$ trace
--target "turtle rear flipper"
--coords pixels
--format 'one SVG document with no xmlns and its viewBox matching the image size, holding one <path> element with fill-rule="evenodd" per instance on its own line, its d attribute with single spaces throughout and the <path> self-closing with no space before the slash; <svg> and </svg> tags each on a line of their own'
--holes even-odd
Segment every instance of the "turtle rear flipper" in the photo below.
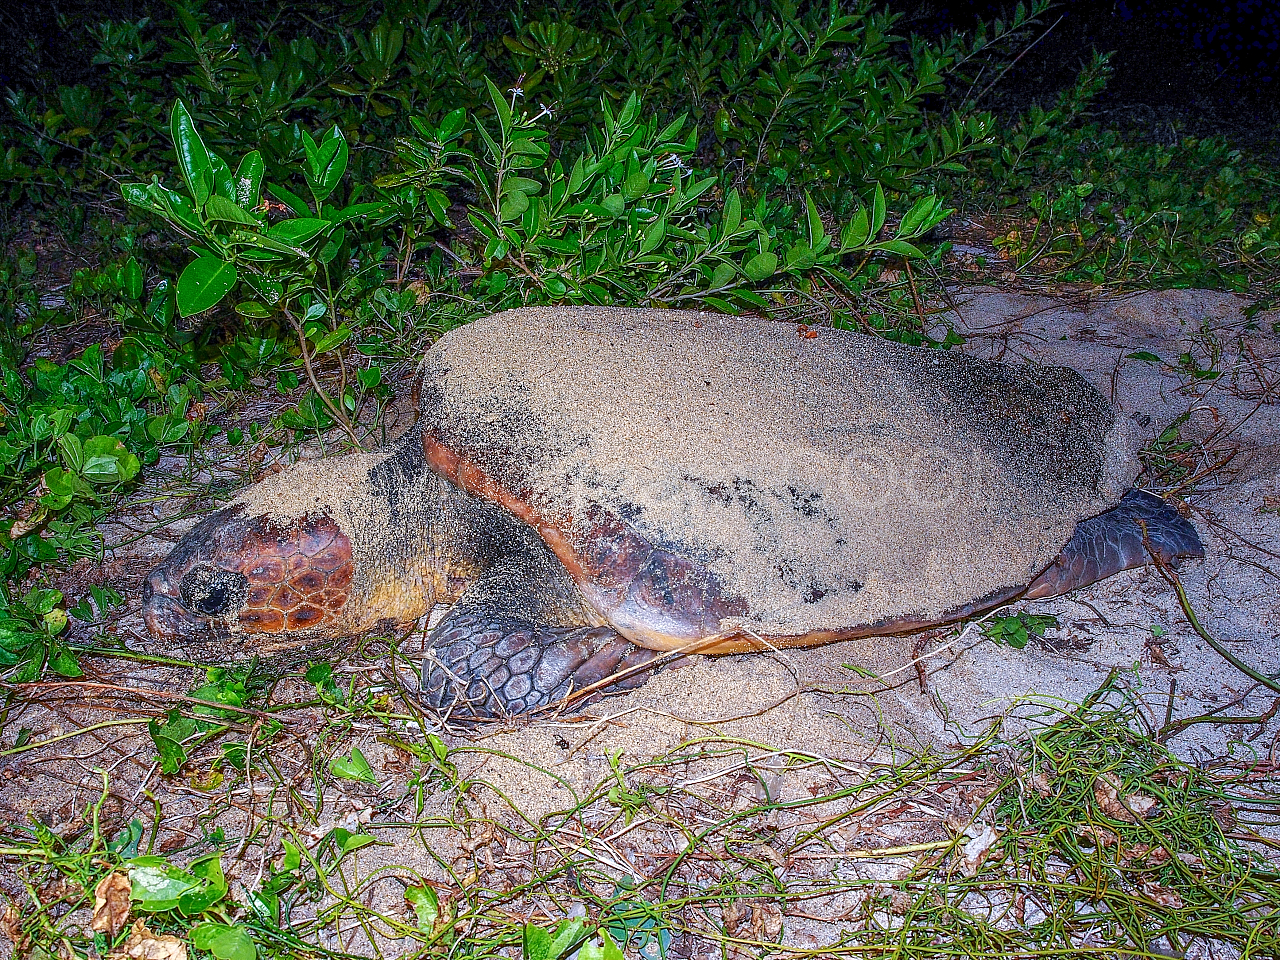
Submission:
<svg viewBox="0 0 1280 960">
<path fill-rule="evenodd" d="M 622 673 L 612 690 L 630 689 L 643 683 L 653 670 L 643 667 L 658 655 L 631 643 L 610 627 L 590 626 L 570 578 L 554 559 L 548 556 L 534 561 L 527 557 L 509 558 L 493 564 L 466 590 L 429 636 L 429 652 L 423 665 L 420 698 L 426 705 L 457 719 L 521 714 L 561 700 L 572 692 Z"/>
<path fill-rule="evenodd" d="M 1129 490 L 1115 508 L 1098 516 L 1081 521 L 1060 555 L 1031 585 L 1024 595 L 1028 600 L 1058 596 L 1130 568 L 1150 563 L 1152 553 L 1163 563 L 1171 566 L 1179 559 L 1204 557 L 1204 547 L 1193 525 L 1160 497 L 1137 489 Z"/>
</svg>

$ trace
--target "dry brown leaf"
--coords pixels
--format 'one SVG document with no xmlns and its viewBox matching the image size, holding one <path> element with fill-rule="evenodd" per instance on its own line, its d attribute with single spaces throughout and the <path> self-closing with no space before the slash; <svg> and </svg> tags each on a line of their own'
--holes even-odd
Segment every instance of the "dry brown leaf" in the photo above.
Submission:
<svg viewBox="0 0 1280 960">
<path fill-rule="evenodd" d="M 1109 818 L 1128 823 L 1136 822 L 1134 817 L 1119 799 L 1119 781 L 1113 774 L 1102 774 L 1095 779 L 1093 792 L 1100 811 Z"/>
<path fill-rule="evenodd" d="M 972 877 L 976 875 L 981 864 L 991 848 L 999 839 L 999 835 L 990 824 L 970 824 L 966 834 L 969 838 L 962 848 L 962 870 L 966 876 Z"/>
<path fill-rule="evenodd" d="M 1099 847 L 1111 846 L 1117 844 L 1119 839 L 1117 834 L 1104 827 L 1099 827 L 1092 824 L 1083 824 L 1077 827 L 1076 833 L 1081 840 Z"/>
<path fill-rule="evenodd" d="M 25 951 L 31 939 L 23 932 L 21 915 L 11 902 L 0 917 L 0 931 L 15 944 L 15 953 L 20 954 Z"/>
<path fill-rule="evenodd" d="M 1179 909 L 1184 906 L 1184 902 L 1177 891 L 1150 881 L 1141 884 L 1141 888 L 1144 894 L 1160 906 L 1172 909 Z"/>
<path fill-rule="evenodd" d="M 722 907 L 722 916 L 726 935 L 730 937 L 738 937 L 745 932 L 745 928 L 752 912 L 748 905 L 740 901 L 735 901 Z"/>
<path fill-rule="evenodd" d="M 753 904 L 751 908 L 751 923 L 754 940 L 765 942 L 776 942 L 781 934 L 783 923 L 783 917 L 780 908 L 774 903 L 766 901 L 761 903 Z"/>
<path fill-rule="evenodd" d="M 131 932 L 123 944 L 109 955 L 108 960 L 187 960 L 186 945 L 180 940 L 172 936 L 154 933 L 147 928 L 142 920 L 138 919 L 134 922 Z"/>
<path fill-rule="evenodd" d="M 1153 846 L 1147 844 L 1140 843 L 1129 846 L 1125 851 L 1123 861 L 1127 863 L 1138 861 L 1146 862 L 1156 866 L 1163 864 L 1170 859 L 1170 855 L 1164 847 L 1159 845 Z"/>
<path fill-rule="evenodd" d="M 1028 781 L 1028 785 L 1042 798 L 1046 798 L 1052 795 L 1053 791 L 1053 783 L 1054 777 L 1050 771 L 1040 770 Z"/>
<path fill-rule="evenodd" d="M 90 926 L 92 930 L 104 932 L 111 938 L 115 938 L 128 922 L 130 907 L 131 883 L 127 874 L 123 872 L 113 872 L 102 879 L 95 887 L 93 915 Z"/>
</svg>

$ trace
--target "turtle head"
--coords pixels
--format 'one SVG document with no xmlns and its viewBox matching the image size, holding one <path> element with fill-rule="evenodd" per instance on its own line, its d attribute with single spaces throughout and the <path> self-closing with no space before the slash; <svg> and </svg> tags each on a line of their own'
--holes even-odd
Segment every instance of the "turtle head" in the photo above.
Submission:
<svg viewBox="0 0 1280 960">
<path fill-rule="evenodd" d="M 149 574 L 143 589 L 144 617 L 151 635 L 164 640 L 206 640 L 230 634 L 270 634 L 341 635 L 349 633 L 343 611 L 351 593 L 354 570 L 350 539 L 327 514 L 309 514 L 283 521 L 269 515 L 248 516 L 242 503 L 215 512 L 192 529 L 165 560 Z"/>
</svg>

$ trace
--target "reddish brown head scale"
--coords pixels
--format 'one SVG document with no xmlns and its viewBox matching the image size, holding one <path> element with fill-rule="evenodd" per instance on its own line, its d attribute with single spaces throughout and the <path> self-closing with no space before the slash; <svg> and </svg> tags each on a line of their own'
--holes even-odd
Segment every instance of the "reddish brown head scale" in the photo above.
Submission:
<svg viewBox="0 0 1280 960">
<path fill-rule="evenodd" d="M 152 635 L 175 639 L 200 639 L 228 628 L 251 634 L 277 634 L 303 630 L 323 632 L 327 624 L 334 624 L 350 595 L 354 571 L 350 541 L 329 516 L 308 516 L 280 523 L 270 516 L 245 517 L 241 505 L 220 510 L 191 530 L 162 564 L 152 571 L 144 587 L 144 616 Z"/>
</svg>

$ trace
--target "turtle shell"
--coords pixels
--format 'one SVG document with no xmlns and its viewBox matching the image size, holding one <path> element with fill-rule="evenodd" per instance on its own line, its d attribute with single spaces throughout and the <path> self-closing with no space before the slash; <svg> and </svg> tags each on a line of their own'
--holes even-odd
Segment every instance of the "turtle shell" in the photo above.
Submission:
<svg viewBox="0 0 1280 960">
<path fill-rule="evenodd" d="M 591 308 L 526 308 L 489 317 L 446 334 L 424 361 L 422 424 L 427 463 L 467 491 L 499 504 L 537 530 L 567 569 L 599 618 L 642 646 L 664 649 L 700 643 L 710 652 L 819 642 L 940 622 L 1016 594 L 1056 557 L 1078 522 L 1116 505 L 1138 472 L 1132 428 L 1100 393 L 1073 370 L 988 362 L 936 349 L 916 348 L 853 332 L 705 313 Z"/>
</svg>

